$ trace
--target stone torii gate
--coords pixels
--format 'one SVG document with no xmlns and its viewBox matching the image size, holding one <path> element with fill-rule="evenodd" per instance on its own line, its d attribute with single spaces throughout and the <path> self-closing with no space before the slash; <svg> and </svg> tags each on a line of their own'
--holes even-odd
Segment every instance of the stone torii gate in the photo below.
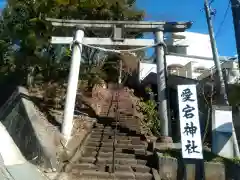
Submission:
<svg viewBox="0 0 240 180">
<path fill-rule="evenodd" d="M 164 56 L 164 45 L 163 32 L 181 32 L 191 27 L 192 23 L 190 22 L 157 22 L 135 21 L 99 21 L 77 20 L 67 20 L 47 18 L 46 20 L 50 22 L 53 26 L 62 27 L 77 27 L 77 29 L 74 37 L 52 37 L 51 42 L 53 44 L 69 44 L 73 43 L 73 52 L 71 62 L 70 72 L 69 76 L 66 100 L 65 104 L 63 124 L 62 128 L 62 132 L 67 141 L 71 138 L 72 124 L 74 113 L 79 71 L 80 66 L 82 49 L 82 45 L 91 45 L 107 47 L 114 48 L 114 47 L 129 46 L 136 48 L 141 47 L 155 47 L 157 71 L 158 97 L 158 111 L 161 122 L 161 134 L 164 136 L 169 136 L 169 122 L 167 106 L 166 89 L 166 80 Z M 107 38 L 90 38 L 84 36 L 84 29 L 88 30 L 99 30 L 104 31 L 113 30 L 113 37 Z M 123 33 L 127 31 L 143 33 L 146 32 L 150 32 L 155 33 L 155 39 L 125 39 Z"/>
</svg>

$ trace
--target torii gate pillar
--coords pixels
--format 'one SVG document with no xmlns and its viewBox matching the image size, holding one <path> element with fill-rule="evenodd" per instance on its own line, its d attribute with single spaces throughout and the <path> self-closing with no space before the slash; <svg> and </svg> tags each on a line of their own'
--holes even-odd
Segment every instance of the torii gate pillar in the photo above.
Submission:
<svg viewBox="0 0 240 180">
<path fill-rule="evenodd" d="M 63 135 L 67 141 L 70 139 L 72 131 L 73 124 L 73 120 L 75 105 L 77 90 L 78 86 L 78 82 L 80 66 L 81 61 L 82 49 L 82 43 L 84 36 L 84 32 L 83 28 L 78 28 L 75 34 L 74 39 L 75 43 L 73 43 L 72 49 L 72 53 L 70 70 L 68 82 L 67 92 L 64 110 L 64 116 L 62 126 L 62 131 Z"/>
</svg>

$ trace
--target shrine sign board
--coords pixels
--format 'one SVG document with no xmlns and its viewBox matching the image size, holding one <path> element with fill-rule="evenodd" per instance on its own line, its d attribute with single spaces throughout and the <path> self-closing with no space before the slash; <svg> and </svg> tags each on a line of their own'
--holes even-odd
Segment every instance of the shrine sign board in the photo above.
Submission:
<svg viewBox="0 0 240 180">
<path fill-rule="evenodd" d="M 199 118 L 198 103 L 197 98 L 196 85 L 178 85 L 178 96 L 179 112 L 180 128 L 181 134 L 182 156 L 183 158 L 190 159 L 203 159 L 202 148 L 201 134 L 200 127 Z"/>
</svg>

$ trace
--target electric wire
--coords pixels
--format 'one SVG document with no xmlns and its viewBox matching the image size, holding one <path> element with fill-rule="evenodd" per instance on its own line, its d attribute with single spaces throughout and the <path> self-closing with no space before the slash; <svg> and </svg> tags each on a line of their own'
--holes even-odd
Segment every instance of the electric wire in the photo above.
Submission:
<svg viewBox="0 0 240 180">
<path fill-rule="evenodd" d="M 215 36 L 216 39 L 220 33 L 223 26 L 226 20 L 230 7 L 231 3 L 230 0 L 229 1 L 226 11 L 225 9 L 225 12 L 223 18 L 223 19 L 220 24 L 220 26 L 219 26 Z"/>
</svg>

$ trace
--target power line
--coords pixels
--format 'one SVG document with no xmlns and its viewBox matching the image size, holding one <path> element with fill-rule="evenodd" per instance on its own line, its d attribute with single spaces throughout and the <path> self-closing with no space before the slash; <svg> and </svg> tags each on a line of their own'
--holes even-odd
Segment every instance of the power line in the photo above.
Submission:
<svg viewBox="0 0 240 180">
<path fill-rule="evenodd" d="M 230 0 L 229 1 L 228 6 L 224 14 L 223 20 L 221 22 L 219 27 L 215 36 L 216 39 L 219 34 L 223 26 L 228 14 L 229 8 L 230 10 L 230 4 L 231 6 Z"/>
<path fill-rule="evenodd" d="M 209 6 L 215 1 L 213 0 L 212 0 L 209 2 Z"/>
</svg>

